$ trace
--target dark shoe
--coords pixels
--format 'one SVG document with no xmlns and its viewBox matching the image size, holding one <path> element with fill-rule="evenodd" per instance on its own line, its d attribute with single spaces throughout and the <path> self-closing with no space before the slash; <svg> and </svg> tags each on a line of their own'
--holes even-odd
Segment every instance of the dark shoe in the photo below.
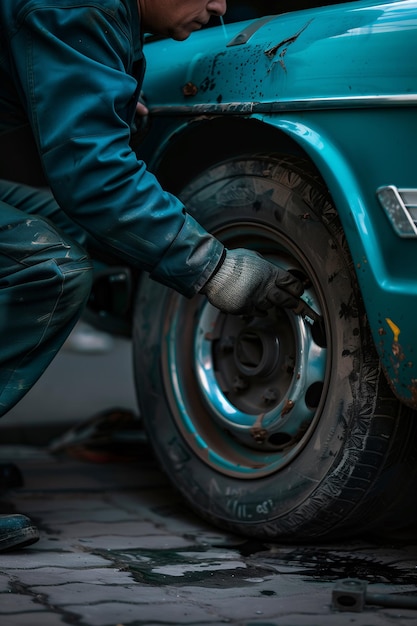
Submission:
<svg viewBox="0 0 417 626">
<path fill-rule="evenodd" d="M 39 538 L 39 533 L 36 527 L 28 517 L 20 514 L 13 514 L 9 515 L 0 515 L 0 552 L 3 551 L 15 548 L 20 548 L 35 543 Z"/>
</svg>

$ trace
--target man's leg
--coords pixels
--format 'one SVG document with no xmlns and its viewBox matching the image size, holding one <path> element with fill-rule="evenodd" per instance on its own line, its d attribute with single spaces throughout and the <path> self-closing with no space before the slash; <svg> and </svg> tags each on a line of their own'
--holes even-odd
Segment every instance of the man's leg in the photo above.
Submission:
<svg viewBox="0 0 417 626">
<path fill-rule="evenodd" d="M 91 263 L 84 250 L 62 232 L 55 229 L 49 222 L 35 215 L 28 215 L 0 201 L 0 417 L 17 403 L 39 378 L 59 350 L 83 311 L 91 288 Z"/>
<path fill-rule="evenodd" d="M 0 201 L 0 415 L 4 414 L 18 402 L 38 379 L 57 353 L 74 326 L 83 310 L 91 288 L 92 272 L 91 264 L 84 250 L 64 233 L 54 228 L 51 223 L 41 217 L 23 212 L 5 202 Z M 0 515 L 0 551 L 24 547 L 39 540 L 39 531 L 26 515 L 10 515 Z"/>
<path fill-rule="evenodd" d="M 76 241 L 84 247 L 87 240 L 87 233 L 77 224 L 71 220 L 59 206 L 53 196 L 49 188 L 36 188 L 10 181 L 0 179 L 0 200 L 11 206 L 16 208 L 26 213 L 34 215 L 39 215 L 49 220 L 57 227 L 65 232 L 67 236 Z"/>
</svg>

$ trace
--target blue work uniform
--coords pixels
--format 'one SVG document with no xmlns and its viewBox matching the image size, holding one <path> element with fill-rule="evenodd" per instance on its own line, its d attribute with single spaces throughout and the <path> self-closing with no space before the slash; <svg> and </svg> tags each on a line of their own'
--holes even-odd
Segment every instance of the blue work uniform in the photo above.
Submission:
<svg viewBox="0 0 417 626">
<path fill-rule="evenodd" d="M 189 297 L 198 292 L 216 268 L 223 254 L 223 245 L 200 226 L 177 198 L 166 192 L 130 147 L 135 110 L 145 68 L 140 18 L 136 0 L 0 0 L 0 190 L 0 415 L 16 403 L 40 376 L 57 352 L 82 312 L 91 288 L 91 264 L 78 233 L 85 233 L 123 262 L 150 273 L 151 277 Z M 53 197 L 44 190 L 23 186 L 21 182 L 37 162 Z"/>
</svg>

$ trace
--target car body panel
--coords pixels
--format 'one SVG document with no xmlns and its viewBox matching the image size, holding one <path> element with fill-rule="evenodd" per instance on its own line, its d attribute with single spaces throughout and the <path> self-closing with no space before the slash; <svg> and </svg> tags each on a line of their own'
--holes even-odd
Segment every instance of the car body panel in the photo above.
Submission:
<svg viewBox="0 0 417 626">
<path fill-rule="evenodd" d="M 231 105 L 236 111 L 236 105 L 247 110 L 268 110 L 268 102 L 273 110 L 305 105 L 309 107 L 326 106 L 339 104 L 336 99 L 348 98 L 350 107 L 366 97 L 399 97 L 416 102 L 416 77 L 415 60 L 417 51 L 416 30 L 417 3 L 413 0 L 402 1 L 386 3 L 357 2 L 284 14 L 265 21 L 259 20 L 210 29 L 192 35 L 187 42 L 158 41 L 155 51 L 149 44 L 146 53 L 151 69 L 146 82 L 147 92 L 151 80 L 153 105 L 198 105 L 217 104 L 221 111 Z M 260 24 L 246 43 L 231 46 L 239 35 L 251 29 L 254 22 Z M 190 84 L 188 100 L 181 89 Z M 167 89 L 167 78 L 174 89 Z"/>
<path fill-rule="evenodd" d="M 244 125 L 254 121 L 290 139 L 314 164 L 328 187 L 340 217 L 356 270 L 375 343 L 388 379 L 398 399 L 417 408 L 417 337 L 414 312 L 417 308 L 417 238 L 399 238 L 378 201 L 376 191 L 379 187 L 390 185 L 406 189 L 417 189 L 417 0 L 400 0 L 396 2 L 355 2 L 294 12 L 204 30 L 191 36 L 187 42 L 156 41 L 146 44 L 148 71 L 144 86 L 153 121 L 143 146 L 150 167 L 157 171 L 165 152 L 185 133 L 213 118 L 240 119 Z"/>
</svg>

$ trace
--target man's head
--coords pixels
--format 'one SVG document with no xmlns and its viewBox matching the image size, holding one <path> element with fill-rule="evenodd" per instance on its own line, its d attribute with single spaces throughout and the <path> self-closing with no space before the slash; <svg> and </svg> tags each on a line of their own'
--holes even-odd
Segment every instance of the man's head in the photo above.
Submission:
<svg viewBox="0 0 417 626">
<path fill-rule="evenodd" d="M 151 33 L 164 35 L 176 40 L 184 40 L 194 31 L 198 30 L 209 21 L 210 17 L 215 16 L 222 16 L 226 11 L 226 0 L 138 0 L 138 5 L 142 23 L 144 30 Z"/>
</svg>

